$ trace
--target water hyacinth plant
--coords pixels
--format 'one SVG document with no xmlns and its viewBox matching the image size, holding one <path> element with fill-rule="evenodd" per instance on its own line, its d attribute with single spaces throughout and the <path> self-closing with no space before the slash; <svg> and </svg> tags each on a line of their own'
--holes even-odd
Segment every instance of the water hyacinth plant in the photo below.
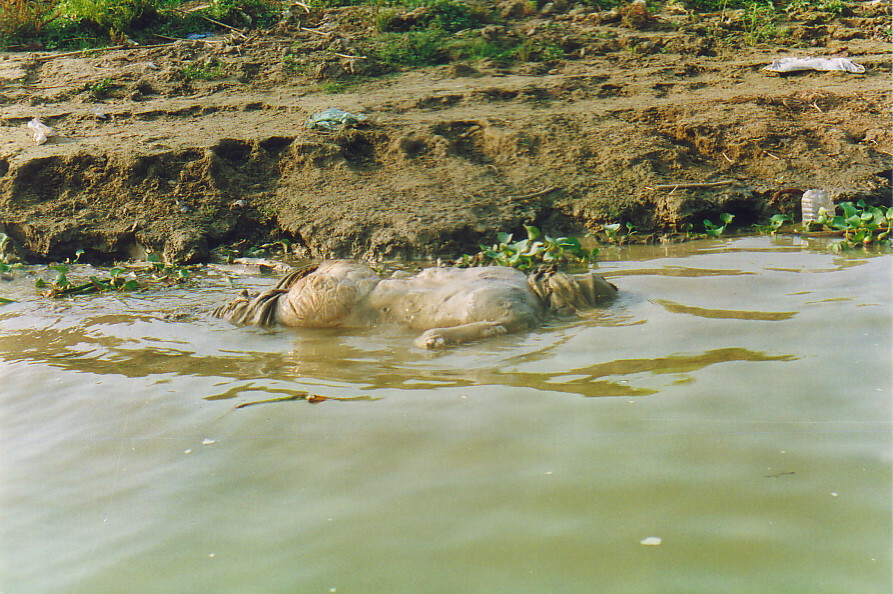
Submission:
<svg viewBox="0 0 893 594">
<path fill-rule="evenodd" d="M 573 237 L 562 237 L 554 238 L 543 234 L 536 226 L 524 225 L 528 238 L 513 242 L 513 234 L 501 232 L 496 235 L 499 243 L 489 246 L 480 245 L 481 251 L 474 255 L 463 255 L 455 264 L 461 267 L 496 265 L 513 267 L 528 273 L 540 265 L 555 265 L 560 269 L 583 268 L 596 259 L 598 252 L 598 248 L 590 249 L 584 248 L 579 240 Z"/>
<path fill-rule="evenodd" d="M 727 213 L 723 213 L 719 216 L 723 223 L 721 226 L 717 226 L 708 219 L 705 219 L 703 223 L 705 228 L 705 232 L 708 237 L 715 238 L 721 237 L 730 223 L 734 219 L 734 215 Z"/>
<path fill-rule="evenodd" d="M 860 246 L 868 246 L 874 244 L 890 243 L 890 229 L 893 224 L 893 209 L 882 206 L 868 206 L 861 200 L 854 204 L 850 202 L 843 202 L 837 205 L 833 213 L 829 213 L 824 209 L 819 209 L 819 217 L 807 225 L 805 231 L 810 232 L 828 229 L 842 233 L 844 239 L 840 242 L 833 244 L 832 249 L 854 248 Z M 843 212 L 839 215 L 836 214 L 838 208 Z"/>
<path fill-rule="evenodd" d="M 39 278 L 35 283 L 35 288 L 44 289 L 40 294 L 45 297 L 56 298 L 70 296 L 76 296 L 109 292 L 127 292 L 141 289 L 154 283 L 167 285 L 183 283 L 190 278 L 188 268 L 166 265 L 158 254 L 151 253 L 147 256 L 148 274 L 132 271 L 124 276 L 130 267 L 146 272 L 146 264 L 118 266 L 110 269 L 107 277 L 89 276 L 87 282 L 73 284 L 68 278 L 71 263 L 51 265 L 47 268 L 56 272 L 56 278 L 49 282 Z M 79 250 L 78 258 L 83 251 Z"/>
</svg>

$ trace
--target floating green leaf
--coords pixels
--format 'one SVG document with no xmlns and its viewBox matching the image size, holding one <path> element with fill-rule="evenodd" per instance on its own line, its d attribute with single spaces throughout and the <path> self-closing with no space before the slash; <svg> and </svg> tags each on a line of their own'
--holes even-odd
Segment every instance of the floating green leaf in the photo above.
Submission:
<svg viewBox="0 0 893 594">
<path fill-rule="evenodd" d="M 585 265 L 594 260 L 598 252 L 597 249 L 590 250 L 583 248 L 579 239 L 572 237 L 553 238 L 542 234 L 536 226 L 524 225 L 528 237 L 516 242 L 512 242 L 512 234 L 501 232 L 497 234 L 498 244 L 488 247 L 481 244 L 479 253 L 474 255 L 463 255 L 455 264 L 461 266 L 496 265 L 515 267 L 523 271 L 530 271 L 542 264 L 554 264 L 562 268 Z"/>
</svg>

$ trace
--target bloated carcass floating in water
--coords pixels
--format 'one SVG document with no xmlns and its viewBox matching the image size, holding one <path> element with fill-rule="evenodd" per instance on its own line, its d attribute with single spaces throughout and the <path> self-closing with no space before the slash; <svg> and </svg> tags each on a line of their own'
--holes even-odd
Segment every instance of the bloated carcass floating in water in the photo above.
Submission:
<svg viewBox="0 0 893 594">
<path fill-rule="evenodd" d="M 245 290 L 232 302 L 216 309 L 212 314 L 239 324 L 266 326 L 277 324 L 295 327 L 362 327 L 390 321 L 423 332 L 414 344 L 428 349 L 464 343 L 497 335 L 527 330 L 541 324 L 548 315 L 572 313 L 606 303 L 616 295 L 617 288 L 595 273 L 569 274 L 545 266 L 528 275 L 513 268 L 498 266 L 471 268 L 428 268 L 414 275 L 398 274 L 384 280 L 363 262 L 348 260 L 330 260 L 317 265 L 299 268 L 289 273 L 273 287 L 259 294 L 250 295 Z"/>
</svg>

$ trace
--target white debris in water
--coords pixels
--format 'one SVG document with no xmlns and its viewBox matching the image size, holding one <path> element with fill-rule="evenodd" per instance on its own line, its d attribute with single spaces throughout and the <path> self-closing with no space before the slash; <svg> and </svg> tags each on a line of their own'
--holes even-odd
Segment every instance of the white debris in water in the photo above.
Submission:
<svg viewBox="0 0 893 594">
<path fill-rule="evenodd" d="M 829 494 L 833 497 L 838 497 L 838 493 L 834 492 L 832 492 Z"/>
<path fill-rule="evenodd" d="M 184 454 L 189 454 L 193 451 L 190 449 L 186 449 L 185 451 L 184 449 Z"/>
<path fill-rule="evenodd" d="M 659 537 L 648 537 L 639 542 L 640 544 L 648 546 L 657 546 L 661 544 L 663 540 Z"/>
<path fill-rule="evenodd" d="M 202 441 L 202 445 L 208 445 L 216 443 L 216 440 L 208 439 L 210 438 L 206 438 Z"/>
<path fill-rule="evenodd" d="M 544 473 L 546 474 L 545 475 L 549 476 L 553 475 L 553 472 L 552 471 L 548 471 Z"/>
<path fill-rule="evenodd" d="M 214 553 L 209 553 L 208 557 L 211 558 L 215 558 L 216 556 L 216 554 Z"/>
</svg>

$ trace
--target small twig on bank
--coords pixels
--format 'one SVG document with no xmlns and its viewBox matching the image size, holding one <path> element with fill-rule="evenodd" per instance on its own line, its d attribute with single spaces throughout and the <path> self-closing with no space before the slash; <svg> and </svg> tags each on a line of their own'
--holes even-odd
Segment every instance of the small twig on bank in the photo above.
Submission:
<svg viewBox="0 0 893 594">
<path fill-rule="evenodd" d="M 653 186 L 645 186 L 645 190 L 665 190 L 688 189 L 700 189 L 718 187 L 735 183 L 736 180 L 723 180 L 723 181 L 704 183 L 689 183 L 685 182 L 666 184 L 661 184 Z"/>
<path fill-rule="evenodd" d="M 228 29 L 234 32 L 244 39 L 247 38 L 243 31 L 231 26 L 215 20 L 203 15 L 200 15 L 202 19 L 206 20 L 214 24 Z"/>
<path fill-rule="evenodd" d="M 197 41 L 214 44 L 219 43 L 219 40 L 196 39 L 189 39 L 172 37 L 159 34 L 153 32 L 152 36 L 160 38 L 165 39 L 176 41 L 183 41 L 187 42 L 192 41 Z"/>
<path fill-rule="evenodd" d="M 34 59 L 38 61 L 50 60 L 51 59 L 80 55 L 85 53 L 97 51 L 105 51 L 123 49 L 133 47 L 126 45 L 120 45 L 116 46 L 111 46 L 99 48 L 92 48 L 75 51 L 59 54 L 36 56 Z"/>
<path fill-rule="evenodd" d="M 304 27 L 300 27 L 298 32 L 302 31 L 306 31 L 317 34 L 317 35 L 326 36 L 330 36 L 332 32 L 326 32 Z"/>
<path fill-rule="evenodd" d="M 144 45 L 126 45 L 110 46 L 98 48 L 90 48 L 66 53 L 37 56 L 33 58 L 38 61 L 44 61 L 59 58 L 75 56 L 93 52 L 109 51 L 125 49 L 139 50 L 142 49 L 149 49 L 174 45 L 174 43 L 162 43 L 164 44 Z"/>
</svg>

